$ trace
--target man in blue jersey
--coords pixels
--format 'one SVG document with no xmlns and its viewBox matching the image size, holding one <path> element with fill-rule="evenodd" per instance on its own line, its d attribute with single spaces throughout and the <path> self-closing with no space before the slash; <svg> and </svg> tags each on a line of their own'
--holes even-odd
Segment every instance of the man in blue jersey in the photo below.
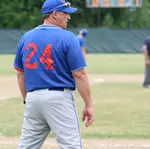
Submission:
<svg viewBox="0 0 150 149">
<path fill-rule="evenodd" d="M 70 3 L 60 0 L 46 0 L 42 7 L 42 12 L 44 21 L 43 25 L 38 26 L 24 34 L 19 43 L 14 62 L 14 66 L 17 71 L 17 78 L 19 87 L 25 103 L 24 118 L 20 142 L 18 148 L 19 149 L 40 149 L 44 141 L 50 132 L 52 130 L 61 149 L 82 149 L 81 137 L 80 135 L 79 122 L 75 104 L 75 100 L 74 93 L 76 86 L 85 104 L 82 115 L 82 121 L 86 120 L 85 126 L 87 127 L 91 125 L 93 121 L 93 112 L 92 99 L 87 74 L 85 70 L 86 64 L 76 36 L 72 33 L 65 30 L 65 29 L 70 18 L 70 14 L 75 12 L 77 9 L 70 6 Z"/>
<path fill-rule="evenodd" d="M 143 86 L 144 88 L 148 88 L 150 84 L 150 36 L 148 36 L 148 38 L 147 36 L 145 40 L 142 49 L 143 47 L 143 51 L 145 59 L 145 72 Z"/>
<path fill-rule="evenodd" d="M 82 29 L 79 31 L 79 35 L 77 37 L 78 40 L 83 54 L 86 61 L 86 44 L 85 37 L 86 37 L 88 33 L 87 29 Z"/>
</svg>

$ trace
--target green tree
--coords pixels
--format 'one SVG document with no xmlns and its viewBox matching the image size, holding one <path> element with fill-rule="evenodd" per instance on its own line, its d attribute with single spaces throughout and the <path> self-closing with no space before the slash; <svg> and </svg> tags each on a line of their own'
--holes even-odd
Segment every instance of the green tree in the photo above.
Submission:
<svg viewBox="0 0 150 149">
<path fill-rule="evenodd" d="M 144 7 L 140 8 L 133 9 L 133 12 L 130 12 L 129 9 L 125 8 L 86 8 L 86 4 L 85 0 L 70 0 L 73 6 L 78 8 L 78 10 L 76 14 L 72 14 L 71 16 L 72 18 L 69 22 L 69 28 L 82 27 L 120 27 L 127 28 L 129 25 L 129 21 L 132 23 L 133 27 L 141 27 L 145 28 L 150 26 L 150 0 L 144 0 L 143 6 Z M 42 20 L 41 7 L 44 1 L 45 0 L 0 0 L 0 27 L 3 28 L 18 28 L 29 29 L 34 27 L 37 25 L 42 23 Z"/>
</svg>

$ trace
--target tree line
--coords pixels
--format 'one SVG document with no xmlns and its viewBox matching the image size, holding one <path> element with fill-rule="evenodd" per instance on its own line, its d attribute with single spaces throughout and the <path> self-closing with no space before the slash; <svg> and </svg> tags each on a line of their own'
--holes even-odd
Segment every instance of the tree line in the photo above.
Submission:
<svg viewBox="0 0 150 149">
<path fill-rule="evenodd" d="M 140 8 L 129 9 L 125 8 L 86 8 L 86 1 L 84 0 L 69 0 L 67 1 L 71 2 L 72 6 L 77 7 L 78 9 L 77 13 L 71 15 L 71 19 L 69 22 L 69 28 L 86 27 L 99 27 L 120 28 L 127 28 L 131 27 L 136 28 L 149 28 L 150 26 L 150 0 L 143 0 L 143 6 Z M 0 0 L 0 28 L 8 28 L 27 29 L 32 28 L 42 23 L 42 20 L 41 7 L 44 1 L 45 0 Z"/>
</svg>

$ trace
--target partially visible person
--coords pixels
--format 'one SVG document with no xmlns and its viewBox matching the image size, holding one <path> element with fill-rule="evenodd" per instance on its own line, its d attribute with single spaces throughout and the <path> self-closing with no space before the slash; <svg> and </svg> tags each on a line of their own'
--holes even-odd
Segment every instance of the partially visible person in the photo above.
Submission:
<svg viewBox="0 0 150 149">
<path fill-rule="evenodd" d="M 86 37 L 88 33 L 87 29 L 82 29 L 79 31 L 79 35 L 78 33 L 77 38 L 79 42 L 80 46 L 82 50 L 83 55 L 86 61 L 86 44 L 85 37 Z"/>
<path fill-rule="evenodd" d="M 150 36 L 148 36 L 148 38 L 147 36 L 145 40 L 142 49 L 143 47 L 143 51 L 145 59 L 145 72 L 143 86 L 144 88 L 148 88 L 150 84 Z"/>
</svg>

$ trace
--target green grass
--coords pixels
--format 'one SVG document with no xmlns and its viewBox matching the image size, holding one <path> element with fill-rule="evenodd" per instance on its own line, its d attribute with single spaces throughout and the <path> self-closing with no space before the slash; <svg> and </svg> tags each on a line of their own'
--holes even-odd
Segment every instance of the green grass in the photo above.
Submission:
<svg viewBox="0 0 150 149">
<path fill-rule="evenodd" d="M 92 86 L 92 92 L 94 104 L 95 112 L 95 121 L 93 126 L 89 129 L 84 128 L 82 123 L 83 136 L 86 137 L 110 138 L 150 138 L 150 131 L 149 127 L 150 121 L 150 101 L 148 97 L 149 97 L 149 90 L 145 90 L 141 88 L 139 84 L 132 84 L 128 83 L 130 84 L 101 84 Z M 78 108 L 80 112 L 78 113 L 81 113 L 82 106 L 83 108 L 83 103 L 81 104 L 78 99 Z"/>
<path fill-rule="evenodd" d="M 85 128 L 82 121 L 81 124 L 82 136 L 86 138 L 128 138 L 132 139 L 141 138 L 146 139 L 150 138 L 150 106 L 149 93 L 149 89 L 145 89 L 141 88 L 139 84 L 131 83 L 120 84 L 115 84 L 111 83 L 111 84 L 107 83 L 103 84 L 92 85 L 92 91 L 95 115 L 95 120 L 93 125 L 89 128 Z M 7 136 L 20 136 L 21 127 L 23 116 L 23 105 L 21 99 L 11 99 L 4 101 L 0 101 L 0 135 Z M 82 110 L 84 106 L 83 102 L 78 93 L 76 95 L 77 99 L 76 103 L 77 103 L 78 110 L 80 119 L 81 119 Z"/>
<path fill-rule="evenodd" d="M 21 99 L 17 98 L 19 99 L 12 99 L 0 101 L 0 112 L 1 110 L 0 115 L 0 136 L 16 136 L 20 135 L 20 132 L 23 119 L 23 105 Z"/>
<path fill-rule="evenodd" d="M 15 74 L 15 72 L 13 64 L 14 59 L 14 55 L 0 55 L 0 62 L 1 60 L 0 67 L 0 75 L 11 75 Z"/>
<path fill-rule="evenodd" d="M 95 112 L 95 121 L 91 128 L 85 128 L 83 122 L 81 122 L 82 137 L 95 138 L 129 138 L 133 139 L 140 138 L 145 138 L 150 139 L 150 110 L 149 89 L 145 89 L 141 88 L 141 84 L 131 83 L 105 83 L 99 84 L 92 85 L 92 93 Z M 114 74 L 142 74 L 144 70 L 144 59 L 143 55 L 139 54 L 89 54 L 87 61 L 88 65 L 87 69 L 89 73 Z M 0 101 L 0 135 L 5 136 L 19 136 L 21 131 L 21 127 L 23 118 L 23 114 L 24 106 L 22 102 L 21 98 L 16 98 L 3 101 Z M 14 75 L 15 73 L 13 67 L 14 55 L 0 55 L 0 61 L 1 59 L 0 68 L 0 75 Z M 84 105 L 82 100 L 78 93 L 76 93 L 77 101 L 76 101 L 79 113 L 80 120 L 82 111 Z"/>
<path fill-rule="evenodd" d="M 93 73 L 110 74 L 117 74 L 115 73 L 122 74 L 139 74 L 143 73 L 144 69 L 144 59 L 143 55 L 139 54 L 88 54 L 87 58 L 87 62 L 88 66 L 87 69 L 89 73 Z M 13 68 L 14 55 L 0 55 L 0 61 L 1 59 L 0 68 L 0 75 L 11 75 L 15 74 L 15 72 Z"/>
<path fill-rule="evenodd" d="M 87 58 L 87 62 L 88 66 L 87 69 L 89 73 L 93 73 L 110 74 L 117 74 L 115 73 L 122 74 L 139 74 L 143 73 L 144 69 L 144 59 L 143 55 L 139 54 L 89 54 Z"/>
</svg>

